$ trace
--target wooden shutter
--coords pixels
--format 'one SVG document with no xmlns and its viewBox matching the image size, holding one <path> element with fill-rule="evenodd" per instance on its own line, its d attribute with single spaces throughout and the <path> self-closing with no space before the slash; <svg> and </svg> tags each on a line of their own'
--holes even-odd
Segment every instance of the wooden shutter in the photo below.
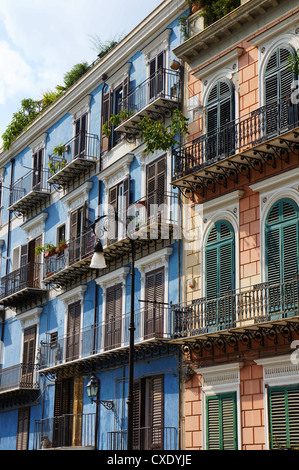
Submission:
<svg viewBox="0 0 299 470">
<path fill-rule="evenodd" d="M 105 337 L 105 349 L 113 349 L 119 347 L 121 344 L 122 318 L 122 284 L 118 284 L 107 289 L 106 296 L 106 314 Z"/>
<path fill-rule="evenodd" d="M 152 336 L 159 337 L 163 336 L 163 323 L 164 309 L 163 305 L 164 299 L 164 269 L 159 269 L 146 274 L 145 287 L 145 300 L 148 301 L 145 305 L 144 326 L 144 335 L 146 339 Z"/>
<path fill-rule="evenodd" d="M 103 94 L 102 106 L 101 123 L 101 127 L 107 122 L 109 122 L 111 113 L 112 103 L 112 96 L 111 91 L 108 92 Z M 110 138 L 107 138 L 101 131 L 101 153 L 108 151 L 110 148 Z"/>
<path fill-rule="evenodd" d="M 299 438 L 299 390 L 297 386 L 290 386 L 279 389 L 273 388 L 274 389 L 269 388 L 269 416 L 270 440 L 271 448 L 282 448 L 286 447 L 295 448 L 298 446 Z"/>
<path fill-rule="evenodd" d="M 67 360 L 73 360 L 79 358 L 80 336 L 81 310 L 81 303 L 80 301 L 73 304 L 69 305 L 68 310 L 67 335 L 67 345 L 66 352 Z"/>
<path fill-rule="evenodd" d="M 266 255 L 267 277 L 267 281 L 273 284 L 287 281 L 292 279 L 295 274 L 298 273 L 298 245 L 299 241 L 298 232 L 298 207 L 292 200 L 279 200 L 270 210 L 266 222 Z"/>
<path fill-rule="evenodd" d="M 72 445 L 73 427 L 73 420 L 74 396 L 74 377 L 66 379 L 57 380 L 55 384 L 54 416 L 53 439 L 53 447 L 68 446 Z"/>
<path fill-rule="evenodd" d="M 144 381 L 139 379 L 134 381 L 133 388 L 133 446 L 133 450 L 140 450 L 141 446 L 141 433 L 140 429 L 144 426 L 142 415 L 142 410 L 144 410 Z"/>
<path fill-rule="evenodd" d="M 236 400 L 234 392 L 233 394 L 227 394 L 220 396 L 211 396 L 207 397 L 206 404 L 207 417 L 206 421 L 207 425 L 207 449 L 212 450 L 237 450 L 237 433 L 236 410 Z"/>
<path fill-rule="evenodd" d="M 129 104 L 129 97 L 128 99 L 129 93 L 129 74 L 127 74 L 124 79 L 123 82 L 123 91 L 122 108 L 123 110 L 127 110 L 130 111 Z"/>
<path fill-rule="evenodd" d="M 33 155 L 33 174 L 32 187 L 33 189 L 38 191 L 42 189 L 42 177 L 43 153 L 43 149 L 42 149 L 38 151 Z"/>
<path fill-rule="evenodd" d="M 151 437 L 151 448 L 156 450 L 163 449 L 164 425 L 164 376 L 158 376 L 151 379 L 152 385 L 151 401 L 152 405 L 151 414 L 151 426 L 152 430 Z"/>
<path fill-rule="evenodd" d="M 23 350 L 22 361 L 21 386 L 26 386 L 30 387 L 33 383 L 34 365 L 35 361 L 36 339 L 36 325 L 28 328 L 24 330 Z"/>
<path fill-rule="evenodd" d="M 166 195 L 166 156 L 164 156 L 147 166 L 147 180 L 146 184 L 147 202 L 147 213 L 149 217 L 154 211 L 150 209 L 152 204 L 156 204 L 160 205 L 165 203 Z"/>
<path fill-rule="evenodd" d="M 17 438 L 16 445 L 16 450 L 27 450 L 28 448 L 29 433 L 30 415 L 30 407 L 25 407 L 27 408 L 23 408 L 19 409 L 18 416 Z"/>
</svg>

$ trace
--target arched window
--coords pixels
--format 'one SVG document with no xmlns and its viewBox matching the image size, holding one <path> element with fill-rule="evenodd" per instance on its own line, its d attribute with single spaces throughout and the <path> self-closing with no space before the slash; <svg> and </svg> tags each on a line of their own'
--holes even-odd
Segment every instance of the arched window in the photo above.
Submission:
<svg viewBox="0 0 299 470">
<path fill-rule="evenodd" d="M 270 210 L 266 220 L 266 271 L 267 281 L 271 284 L 275 284 L 285 282 L 292 279 L 298 272 L 298 238 L 299 214 L 297 205 L 292 199 L 282 199 L 275 203 Z"/>
<path fill-rule="evenodd" d="M 234 148 L 234 136 L 233 127 L 230 123 L 235 119 L 234 110 L 234 92 L 232 84 L 227 80 L 220 80 L 212 88 L 208 96 L 206 110 L 207 147 L 207 159 L 212 159 L 221 155 L 229 155 Z"/>
<path fill-rule="evenodd" d="M 292 118 L 292 109 L 290 109 L 290 104 L 291 86 L 294 79 L 294 74 L 289 67 L 289 56 L 295 57 L 295 53 L 291 47 L 287 46 L 280 46 L 273 51 L 268 60 L 265 68 L 264 81 L 264 102 L 267 106 L 266 115 L 266 121 L 265 126 L 267 134 L 276 132 L 278 130 L 282 130 L 288 127 Z"/>
<path fill-rule="evenodd" d="M 206 320 L 207 326 L 214 326 L 218 328 L 224 327 L 232 322 L 234 317 L 233 312 L 233 303 L 231 293 L 235 288 L 235 240 L 233 228 L 227 221 L 217 221 L 211 229 L 208 235 L 205 250 L 206 289 Z"/>
</svg>

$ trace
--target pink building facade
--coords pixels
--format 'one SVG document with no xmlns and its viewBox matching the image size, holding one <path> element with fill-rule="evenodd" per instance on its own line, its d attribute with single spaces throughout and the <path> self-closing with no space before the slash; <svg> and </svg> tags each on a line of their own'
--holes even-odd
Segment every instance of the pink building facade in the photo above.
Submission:
<svg viewBox="0 0 299 470">
<path fill-rule="evenodd" d="M 181 345 L 184 362 L 184 379 L 182 399 L 182 439 L 185 450 L 227 449 L 261 450 L 299 446 L 299 368 L 296 351 L 299 342 L 298 301 L 299 189 L 298 153 L 299 145 L 298 101 L 296 91 L 299 76 L 290 69 L 289 61 L 297 56 L 299 47 L 299 9 L 296 2 L 249 0 L 217 22 L 198 31 L 174 51 L 185 66 L 185 104 L 189 119 L 189 140 L 175 152 L 174 159 L 175 178 L 173 182 L 191 211 L 190 223 L 196 235 L 194 243 L 184 242 L 184 301 L 177 309 L 175 320 L 177 334 L 175 342 Z"/>
</svg>

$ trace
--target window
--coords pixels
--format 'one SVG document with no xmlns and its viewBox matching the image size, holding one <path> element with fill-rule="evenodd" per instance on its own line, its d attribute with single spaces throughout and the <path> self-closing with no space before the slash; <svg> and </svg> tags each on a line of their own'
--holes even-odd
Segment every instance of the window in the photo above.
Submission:
<svg viewBox="0 0 299 470">
<path fill-rule="evenodd" d="M 224 80 L 220 80 L 212 88 L 208 96 L 206 110 L 206 121 L 207 143 L 206 151 L 208 160 L 223 155 L 230 155 L 234 148 L 234 126 L 229 124 L 235 118 L 234 109 L 234 90 L 231 82 Z"/>
<path fill-rule="evenodd" d="M 21 379 L 21 383 L 23 387 L 28 387 L 30 388 L 33 384 L 34 372 L 34 368 L 36 348 L 36 325 L 25 329 L 24 333 L 23 348 L 22 362 Z"/>
<path fill-rule="evenodd" d="M 115 225 L 111 222 L 109 229 L 109 242 L 110 244 L 121 238 L 125 235 L 126 228 L 126 224 L 127 210 L 129 206 L 130 202 L 130 187 L 129 183 L 130 181 L 129 177 L 118 184 L 109 189 L 109 197 L 108 201 L 109 205 L 109 214 L 117 217 Z M 110 212 L 113 211 L 113 213 Z"/>
<path fill-rule="evenodd" d="M 138 450 L 146 450 L 163 449 L 164 439 L 164 378 L 162 374 L 158 376 L 148 377 L 137 380 L 134 383 L 134 388 L 133 392 L 134 396 L 133 413 L 133 449 Z"/>
<path fill-rule="evenodd" d="M 164 300 L 164 269 L 159 269 L 154 271 L 147 273 L 145 279 L 145 301 L 146 299 L 145 307 L 144 330 L 144 337 L 149 338 L 153 336 L 162 337 L 163 333 L 163 326 L 164 308 L 163 304 Z"/>
<path fill-rule="evenodd" d="M 269 407 L 269 418 L 270 440 L 270 447 L 272 448 L 294 447 L 298 448 L 299 436 L 299 388 L 297 384 L 296 386 L 274 387 L 269 387 L 268 391 Z"/>
<path fill-rule="evenodd" d="M 73 426 L 76 425 L 73 414 L 74 400 L 74 377 L 66 379 L 56 380 L 55 385 L 54 415 L 53 434 L 53 440 L 52 447 L 71 446 L 73 437 Z"/>
<path fill-rule="evenodd" d="M 207 444 L 207 450 L 237 450 L 237 431 L 236 408 L 236 393 L 229 393 L 220 395 L 207 396 L 206 401 L 206 422 Z"/>
<path fill-rule="evenodd" d="M 235 250 L 234 233 L 232 226 L 227 221 L 217 221 L 208 234 L 205 251 L 206 288 L 206 299 L 207 303 L 206 314 L 206 320 L 207 326 L 211 326 L 219 328 L 224 327 L 234 320 L 233 300 L 231 294 L 235 287 L 235 265 L 234 254 Z"/>
<path fill-rule="evenodd" d="M 151 100 L 156 99 L 159 95 L 165 91 L 165 74 L 164 70 L 165 66 L 165 51 L 162 51 L 149 61 L 149 72 L 150 76 L 149 87 L 149 99 Z"/>
<path fill-rule="evenodd" d="M 65 243 L 65 239 L 66 235 L 65 230 L 66 229 L 65 224 L 64 224 L 57 228 L 57 246 L 59 246 Z M 63 256 L 63 251 L 59 251 L 57 254 L 57 256 L 58 258 L 62 256 Z"/>
<path fill-rule="evenodd" d="M 69 305 L 68 308 L 67 331 L 66 354 L 66 360 L 69 361 L 79 358 L 80 338 L 81 311 L 81 301 Z"/>
<path fill-rule="evenodd" d="M 166 156 L 164 156 L 156 160 L 151 164 L 147 165 L 146 178 L 147 209 L 148 216 L 152 215 L 151 214 L 151 205 L 153 204 L 160 205 L 166 203 Z"/>
<path fill-rule="evenodd" d="M 76 119 L 75 124 L 75 133 L 74 150 L 74 154 L 73 158 L 77 158 L 81 156 L 85 156 L 86 154 L 87 140 L 87 117 L 88 117 L 87 113 L 83 114 L 83 115 Z"/>
<path fill-rule="evenodd" d="M 89 225 L 88 212 L 88 207 L 86 202 L 84 205 L 77 209 L 72 212 L 70 216 L 70 236 L 68 256 L 69 256 L 69 265 L 73 264 L 81 259 L 81 257 L 86 253 L 88 246 L 89 238 L 87 231 Z"/>
<path fill-rule="evenodd" d="M 106 295 L 106 311 L 105 334 L 105 349 L 112 349 L 121 346 L 121 339 L 122 323 L 122 284 L 117 284 L 117 285 L 107 288 Z"/>
<path fill-rule="evenodd" d="M 272 284 L 284 282 L 292 279 L 298 272 L 298 211 L 298 207 L 296 203 L 290 199 L 283 199 L 275 203 L 270 210 L 266 222 L 266 271 L 267 281 Z"/>
<path fill-rule="evenodd" d="M 39 191 L 43 189 L 43 149 L 39 150 L 33 154 L 33 158 L 32 189 L 38 191 Z"/>
<path fill-rule="evenodd" d="M 290 55 L 294 56 L 293 50 L 287 46 L 280 46 L 272 53 L 267 62 L 265 70 L 264 81 L 264 101 L 267 106 L 266 117 L 266 126 L 265 126 L 267 134 L 278 131 L 276 129 L 282 129 L 288 126 L 290 118 L 290 112 L 288 98 L 290 98 L 291 90 L 291 85 L 294 79 L 294 74 L 289 68 L 289 64 L 288 59 Z"/>
<path fill-rule="evenodd" d="M 18 416 L 17 438 L 16 446 L 16 450 L 27 450 L 28 448 L 29 431 L 30 417 L 30 407 L 25 407 L 27 408 L 23 408 L 19 409 Z"/>
</svg>

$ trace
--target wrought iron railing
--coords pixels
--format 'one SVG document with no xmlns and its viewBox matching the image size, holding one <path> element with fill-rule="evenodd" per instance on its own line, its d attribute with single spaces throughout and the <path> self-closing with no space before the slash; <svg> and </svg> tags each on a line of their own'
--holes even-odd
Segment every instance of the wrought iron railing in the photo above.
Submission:
<svg viewBox="0 0 299 470">
<path fill-rule="evenodd" d="M 271 103 L 259 108 L 244 116 L 226 123 L 215 131 L 204 134 L 197 138 L 173 150 L 174 158 L 174 180 L 183 176 L 199 170 L 209 165 L 222 160 L 266 141 L 298 126 L 299 120 L 299 109 L 298 105 L 292 103 L 290 99 L 285 97 L 275 102 Z"/>
<path fill-rule="evenodd" d="M 30 262 L 16 270 L 1 278 L 0 285 L 0 299 L 7 297 L 20 291 L 27 288 L 37 289 L 41 289 L 41 284 L 42 264 L 38 263 Z"/>
<path fill-rule="evenodd" d="M 80 132 L 78 134 L 63 145 L 62 155 L 57 155 L 53 153 L 49 156 L 49 173 L 48 178 L 49 178 L 61 170 L 66 166 L 72 161 L 78 158 L 85 160 L 97 160 L 99 153 L 99 139 L 96 134 L 92 134 L 85 132 Z"/>
<path fill-rule="evenodd" d="M 89 257 L 93 254 L 95 239 L 93 231 L 89 228 L 77 237 L 72 238 L 64 243 L 66 244 L 56 249 L 54 249 L 46 259 L 45 257 L 44 268 L 44 279 L 48 277 Z"/>
<path fill-rule="evenodd" d="M 60 416 L 35 421 L 34 432 L 34 450 L 38 450 L 45 449 L 63 447 L 77 447 L 94 448 L 95 444 L 95 429 L 96 417 L 95 413 L 90 413 L 88 414 L 67 414 Z"/>
<path fill-rule="evenodd" d="M 180 94 L 181 90 L 180 77 L 179 73 L 169 69 L 161 68 L 130 92 L 122 99 L 118 102 L 118 109 L 128 112 L 128 117 L 140 111 L 153 101 L 160 97 L 166 99 L 176 102 L 180 102 Z"/>
<path fill-rule="evenodd" d="M 133 434 L 134 450 L 178 450 L 177 433 L 177 429 L 174 427 L 148 426 L 150 427 L 143 427 L 133 430 Z M 107 444 L 108 450 L 127 450 L 127 431 L 119 431 L 107 432 Z"/>
<path fill-rule="evenodd" d="M 46 193 L 50 192 L 50 187 L 47 182 L 49 172 L 48 169 L 38 168 L 31 170 L 19 179 L 12 185 L 11 192 L 11 197 L 10 206 L 14 205 L 17 202 L 32 192 L 39 193 Z"/>
<path fill-rule="evenodd" d="M 171 314 L 172 328 L 172 336 L 175 338 L 189 336 L 193 336 L 217 331 L 249 325 L 249 322 L 260 323 L 298 315 L 299 277 L 294 275 L 293 279 L 278 284 L 265 283 L 254 286 L 251 290 L 245 290 L 240 292 L 234 291 L 228 291 L 216 298 L 210 299 L 202 298 L 194 301 L 190 304 L 172 306 Z"/>
<path fill-rule="evenodd" d="M 35 389 L 39 388 L 38 376 L 37 371 L 37 365 L 30 363 L 22 363 L 0 370 L 0 393 L 6 392 L 18 389 Z"/>
<path fill-rule="evenodd" d="M 44 369 L 52 367 L 78 359 L 84 359 L 96 354 L 103 353 L 121 348 L 125 348 L 129 346 L 129 334 L 130 314 L 120 315 L 116 313 L 105 321 L 95 325 L 91 325 L 75 332 L 70 335 L 64 335 L 52 341 L 41 342 L 40 351 L 40 369 Z M 134 336 L 136 344 L 142 342 L 153 339 L 165 339 L 169 338 L 168 329 L 169 318 L 168 317 L 168 311 L 163 304 L 157 304 L 151 303 L 141 310 L 135 312 L 134 318 L 135 328 Z"/>
</svg>

